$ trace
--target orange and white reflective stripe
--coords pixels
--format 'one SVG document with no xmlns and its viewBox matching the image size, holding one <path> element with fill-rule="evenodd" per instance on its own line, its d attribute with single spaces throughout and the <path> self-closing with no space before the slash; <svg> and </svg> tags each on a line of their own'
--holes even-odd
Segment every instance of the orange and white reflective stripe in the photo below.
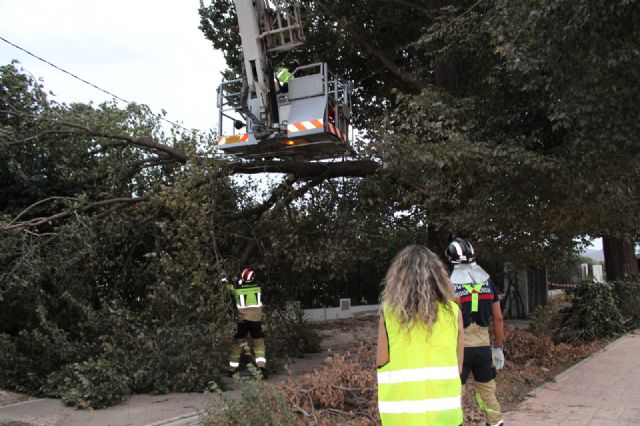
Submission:
<svg viewBox="0 0 640 426">
<path fill-rule="evenodd" d="M 324 127 L 323 123 L 323 119 L 313 119 L 315 120 L 302 121 L 304 122 L 289 123 L 287 129 L 289 134 L 299 132 L 316 129 L 323 129 Z"/>
<path fill-rule="evenodd" d="M 218 136 L 218 145 L 221 145 L 233 143 L 244 142 L 248 141 L 250 135 L 246 134 L 237 134 L 239 135 L 222 136 Z"/>
<path fill-rule="evenodd" d="M 347 132 L 341 132 L 337 127 L 330 123 L 327 123 L 327 128 L 329 132 L 337 136 L 343 140 L 346 141 L 348 140 L 348 136 Z"/>
</svg>

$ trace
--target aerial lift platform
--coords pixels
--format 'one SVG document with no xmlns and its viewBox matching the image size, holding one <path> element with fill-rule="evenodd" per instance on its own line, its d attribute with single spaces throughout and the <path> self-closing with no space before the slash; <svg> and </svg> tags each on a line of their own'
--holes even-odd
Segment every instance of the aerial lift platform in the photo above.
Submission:
<svg viewBox="0 0 640 426">
<path fill-rule="evenodd" d="M 300 47 L 304 42 L 298 1 L 250 0 L 235 0 L 244 58 L 243 68 L 244 76 L 240 79 L 222 82 L 217 92 L 218 120 L 218 148 L 227 153 L 246 158 L 301 157 L 308 159 L 319 159 L 347 155 L 351 152 L 351 134 L 350 129 L 352 84 L 341 76 L 331 71 L 325 62 L 296 67 L 293 71 L 292 77 L 284 87 L 276 82 L 270 56 Z"/>
</svg>

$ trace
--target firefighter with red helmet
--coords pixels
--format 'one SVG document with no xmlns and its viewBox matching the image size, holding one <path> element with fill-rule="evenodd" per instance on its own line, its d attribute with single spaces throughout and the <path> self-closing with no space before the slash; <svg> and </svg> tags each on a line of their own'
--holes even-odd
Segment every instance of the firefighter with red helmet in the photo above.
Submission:
<svg viewBox="0 0 640 426">
<path fill-rule="evenodd" d="M 248 346 L 247 338 L 250 333 L 256 364 L 261 371 L 264 377 L 266 377 L 266 368 L 265 345 L 264 334 L 262 330 L 262 306 L 261 287 L 256 281 L 256 274 L 254 270 L 250 268 L 245 268 L 241 274 L 235 285 L 229 283 L 227 286 L 233 297 L 237 311 L 237 330 L 234 336 L 235 341 L 229 356 L 228 372 L 231 377 L 236 372 L 240 365 L 241 356 L 244 348 Z M 222 281 L 227 281 L 224 277 Z"/>
<path fill-rule="evenodd" d="M 461 381 L 464 385 L 469 375 L 473 374 L 476 401 L 485 415 L 486 426 L 500 426 L 504 424 L 500 406 L 495 394 L 496 388 L 496 370 L 504 368 L 504 354 L 502 348 L 504 332 L 503 327 L 503 319 L 499 299 L 499 294 L 488 273 L 476 263 L 476 256 L 472 245 L 464 238 L 456 238 L 448 246 L 445 252 L 445 256 L 454 268 L 450 278 L 461 309 L 464 328 L 464 354 Z M 492 324 L 494 332 L 494 344 L 491 346 L 489 328 Z"/>
</svg>

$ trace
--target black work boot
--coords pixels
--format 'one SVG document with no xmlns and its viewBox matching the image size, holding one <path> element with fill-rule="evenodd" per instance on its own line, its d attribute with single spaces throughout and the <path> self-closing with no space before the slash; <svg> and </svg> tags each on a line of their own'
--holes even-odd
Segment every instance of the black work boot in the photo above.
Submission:
<svg viewBox="0 0 640 426">
<path fill-rule="evenodd" d="M 267 367 L 262 367 L 258 368 L 260 369 L 263 379 L 268 379 L 269 374 L 267 369 L 265 368 Z"/>
</svg>

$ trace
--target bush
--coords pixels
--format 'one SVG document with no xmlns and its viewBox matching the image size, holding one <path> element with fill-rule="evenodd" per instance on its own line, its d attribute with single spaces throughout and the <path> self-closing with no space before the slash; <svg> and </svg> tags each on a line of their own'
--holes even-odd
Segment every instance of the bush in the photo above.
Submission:
<svg viewBox="0 0 640 426">
<path fill-rule="evenodd" d="M 96 359 L 68 365 L 49 376 L 46 387 L 47 393 L 59 396 L 66 405 L 73 406 L 77 408 L 100 408 L 116 404 L 126 399 L 130 392 L 127 383 L 127 377 L 123 374 L 110 362 L 103 359 Z"/>
<path fill-rule="evenodd" d="M 205 426 L 216 426 L 220 425 L 231 426 L 285 426 L 294 425 L 294 418 L 290 409 L 286 404 L 281 394 L 271 385 L 261 381 L 260 372 L 253 366 L 248 367 L 252 372 L 254 377 L 246 377 L 234 376 L 234 380 L 240 389 L 240 398 L 236 399 L 223 394 L 217 386 L 213 385 L 213 390 L 218 396 L 211 407 L 200 415 L 200 425 Z"/>
<path fill-rule="evenodd" d="M 130 382 L 131 390 L 136 393 L 198 392 L 207 388 L 209 382 L 219 377 L 221 367 L 225 365 L 227 354 L 223 349 L 228 347 L 229 341 L 224 339 L 231 333 L 225 333 L 222 326 L 214 324 L 204 325 L 176 326 L 159 328 L 141 333 L 127 345 L 118 345 L 117 348 L 128 348 L 127 352 L 120 352 L 112 355 L 117 359 L 121 359 Z M 143 351 L 135 352 L 135 346 L 146 349 Z"/>
<path fill-rule="evenodd" d="M 613 290 L 610 286 L 601 283 L 591 282 L 582 282 L 572 293 L 572 307 L 566 312 L 562 322 L 562 326 L 557 337 L 563 341 L 592 341 L 597 339 L 614 337 L 624 332 L 623 318 L 617 305 Z"/>
<path fill-rule="evenodd" d="M 532 322 L 529 330 L 536 336 L 552 336 L 557 325 L 556 321 L 557 319 L 557 315 L 552 305 L 550 304 L 543 306 L 538 306 L 532 315 Z"/>
<path fill-rule="evenodd" d="M 637 277 L 633 280 L 614 282 L 613 285 L 615 297 L 620 311 L 624 319 L 626 328 L 629 329 L 634 329 L 640 326 L 640 281 Z"/>
<path fill-rule="evenodd" d="M 304 318 L 304 311 L 299 304 L 295 304 L 287 309 L 276 309 L 268 313 L 267 317 L 266 326 L 267 335 L 266 336 L 267 353 L 271 361 L 282 360 L 288 357 L 302 357 L 304 353 L 312 353 L 321 351 L 320 342 L 320 336 L 310 327 Z M 280 366 L 270 361 L 270 368 L 274 371 L 278 371 Z"/>
</svg>

